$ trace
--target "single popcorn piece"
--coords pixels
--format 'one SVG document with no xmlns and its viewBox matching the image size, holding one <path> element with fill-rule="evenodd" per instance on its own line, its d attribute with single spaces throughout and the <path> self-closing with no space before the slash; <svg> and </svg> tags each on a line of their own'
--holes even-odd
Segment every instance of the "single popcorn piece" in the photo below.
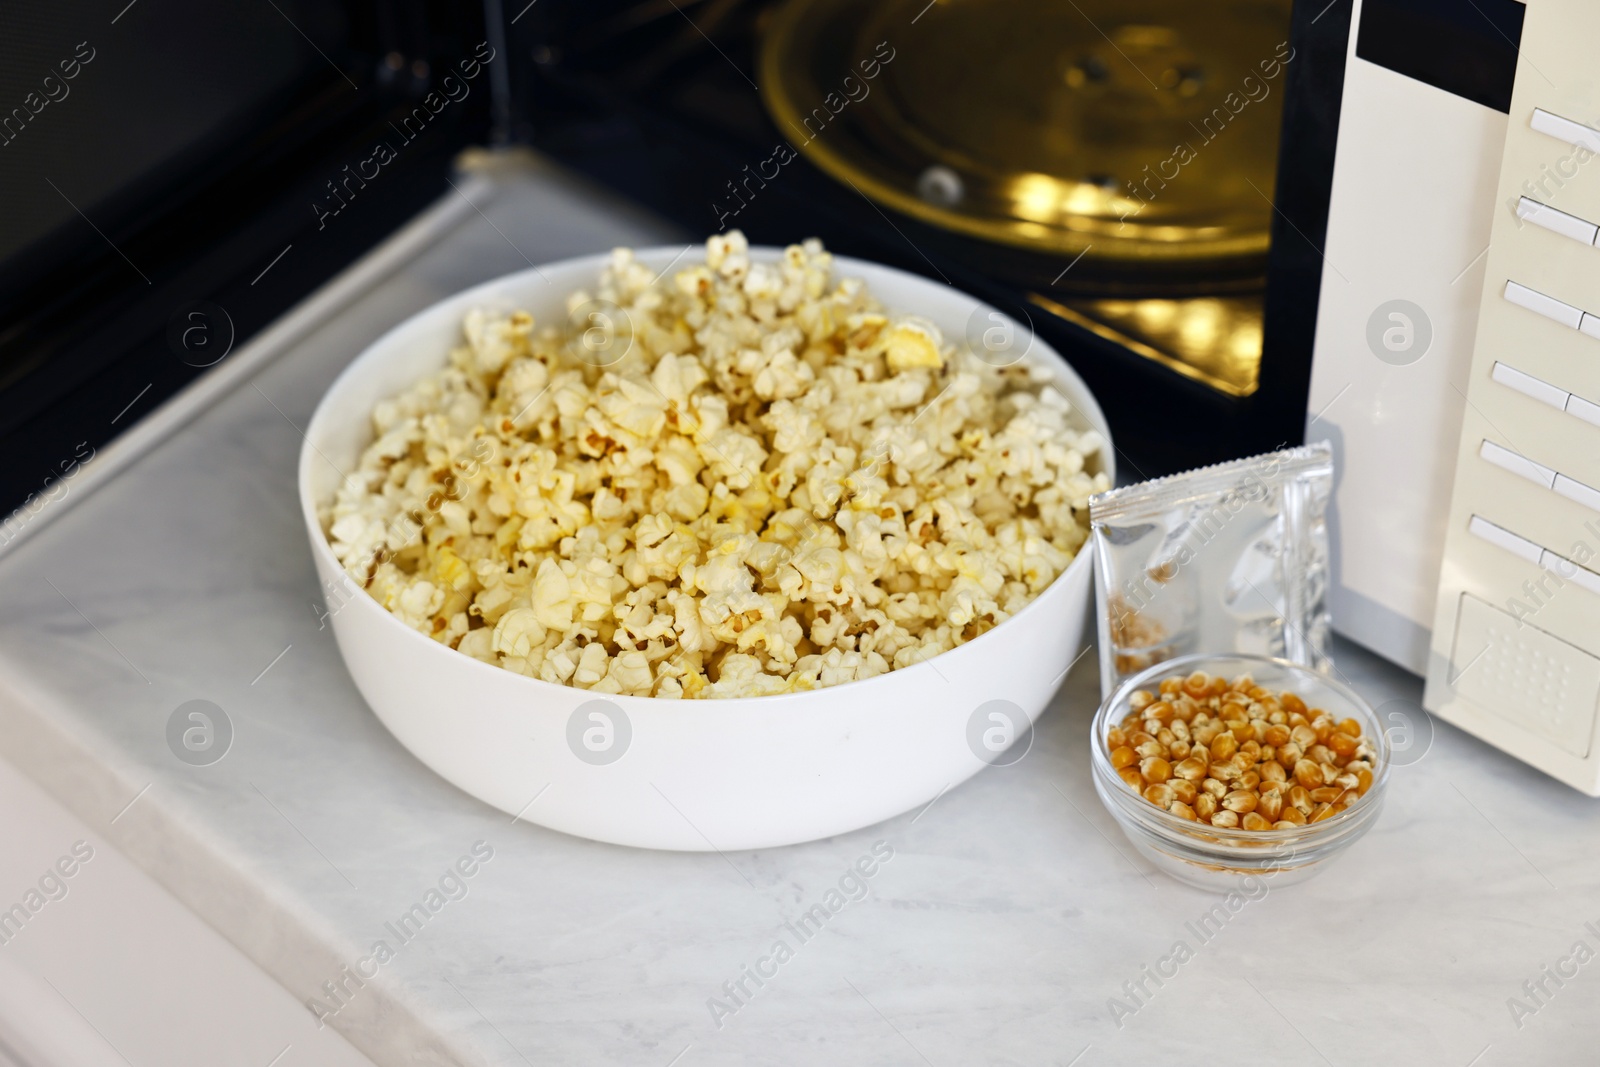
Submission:
<svg viewBox="0 0 1600 1067">
<path fill-rule="evenodd" d="M 942 338 L 937 328 L 929 323 L 914 319 L 907 319 L 893 325 L 889 330 L 884 341 L 885 360 L 890 370 L 896 372 L 917 368 L 941 368 L 944 362 L 940 351 Z"/>
<path fill-rule="evenodd" d="M 945 338 L 934 324 L 883 309 L 858 279 L 834 277 L 832 258 L 816 240 L 786 248 L 778 261 L 753 259 L 743 234 L 734 231 L 708 239 L 704 260 L 661 278 L 621 248 L 590 287 L 567 297 L 568 312 L 601 302 L 631 342 L 615 359 L 596 360 L 582 342 L 583 321 L 540 322 L 524 311 L 473 310 L 444 368 L 373 408 L 373 441 L 321 517 L 333 551 L 351 577 L 403 623 L 469 656 L 530 677 L 600 692 L 684 699 L 762 696 L 848 683 L 917 664 L 985 633 L 1017 612 L 1058 578 L 1087 540 L 1088 497 L 1110 486 L 1100 468 L 1101 435 L 1075 426 L 1071 406 L 1042 367 L 995 368 Z"/>
</svg>

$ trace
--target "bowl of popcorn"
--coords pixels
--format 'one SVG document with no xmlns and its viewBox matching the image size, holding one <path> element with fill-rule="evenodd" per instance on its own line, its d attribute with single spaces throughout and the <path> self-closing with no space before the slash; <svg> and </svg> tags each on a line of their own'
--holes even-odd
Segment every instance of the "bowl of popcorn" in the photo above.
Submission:
<svg viewBox="0 0 1600 1067">
<path fill-rule="evenodd" d="M 1162 662 L 1125 681 L 1099 709 L 1091 731 L 1091 763 L 1097 793 L 1139 852 L 1167 874 L 1204 889 L 1227 890 L 1252 877 L 1283 885 L 1307 878 L 1365 834 L 1380 813 L 1390 767 L 1390 742 L 1371 706 L 1347 687 L 1309 668 L 1263 656 L 1198 654 Z"/>
<path fill-rule="evenodd" d="M 1113 454 L 1102 412 L 1078 375 L 1026 328 L 953 288 L 880 265 L 830 256 L 818 243 L 754 249 L 733 232 L 698 246 L 615 252 L 557 263 L 492 281 L 425 309 L 372 344 L 334 381 L 309 424 L 298 470 L 302 505 L 332 630 L 353 679 L 380 721 L 425 765 L 470 794 L 526 821 L 605 842 L 680 850 L 745 849 L 806 841 L 862 827 L 926 803 L 983 768 L 1041 712 L 1083 645 L 1091 587 L 1087 498 L 1112 484 Z"/>
</svg>

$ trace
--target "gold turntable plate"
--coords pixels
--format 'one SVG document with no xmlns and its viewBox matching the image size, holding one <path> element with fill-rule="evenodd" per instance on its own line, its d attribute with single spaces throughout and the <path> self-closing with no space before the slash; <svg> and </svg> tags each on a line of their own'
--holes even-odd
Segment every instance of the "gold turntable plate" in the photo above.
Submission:
<svg viewBox="0 0 1600 1067">
<path fill-rule="evenodd" d="M 894 0 L 869 5 L 847 0 L 791 0 L 778 11 L 763 44 L 760 69 L 764 102 L 787 138 L 820 168 L 880 203 L 937 226 L 980 239 L 1052 254 L 1082 256 L 1085 274 L 1099 266 L 1200 272 L 1209 265 L 1265 262 L 1281 116 L 1290 0 Z"/>
</svg>

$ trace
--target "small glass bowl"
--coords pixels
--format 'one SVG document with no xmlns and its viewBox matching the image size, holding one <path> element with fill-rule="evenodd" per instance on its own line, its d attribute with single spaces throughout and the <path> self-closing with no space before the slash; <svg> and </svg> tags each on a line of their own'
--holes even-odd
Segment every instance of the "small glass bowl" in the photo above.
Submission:
<svg viewBox="0 0 1600 1067">
<path fill-rule="evenodd" d="M 1091 758 L 1094 783 L 1101 800 L 1139 852 L 1162 871 L 1183 882 L 1204 889 L 1223 892 L 1242 887 L 1253 893 L 1256 887 L 1244 879 L 1271 879 L 1274 885 L 1286 885 L 1306 879 L 1368 831 L 1381 810 L 1391 766 L 1391 745 L 1372 707 L 1349 688 L 1306 667 L 1264 656 L 1195 654 L 1159 663 L 1126 680 L 1097 711 L 1091 731 Z M 1247 673 L 1263 688 L 1297 693 L 1309 707 L 1324 710 L 1338 720 L 1353 718 L 1361 724 L 1364 736 L 1376 749 L 1372 784 L 1365 795 L 1344 811 L 1320 822 L 1287 829 L 1255 831 L 1216 828 L 1181 818 L 1154 805 L 1123 782 L 1111 765 L 1106 736 L 1128 714 L 1131 695 L 1141 688 L 1154 692 L 1162 679 L 1173 676 L 1185 677 L 1196 670 L 1232 679 Z"/>
</svg>

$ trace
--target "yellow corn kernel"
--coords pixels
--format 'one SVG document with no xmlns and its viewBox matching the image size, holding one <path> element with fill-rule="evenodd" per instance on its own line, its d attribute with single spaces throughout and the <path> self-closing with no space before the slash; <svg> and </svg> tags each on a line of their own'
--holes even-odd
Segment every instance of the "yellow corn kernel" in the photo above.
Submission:
<svg viewBox="0 0 1600 1067">
<path fill-rule="evenodd" d="M 1352 718 L 1347 718 L 1338 724 L 1339 730 L 1347 736 L 1354 738 L 1360 738 L 1362 732 L 1362 728 L 1359 722 Z"/>
<path fill-rule="evenodd" d="M 1192 807 L 1198 817 L 1202 819 L 1208 819 L 1216 813 L 1218 806 L 1217 798 L 1207 793 L 1200 793 L 1193 803 Z"/>
<path fill-rule="evenodd" d="M 1201 783 L 1200 787 L 1203 792 L 1219 800 L 1229 791 L 1227 786 L 1220 780 L 1208 777 Z"/>
<path fill-rule="evenodd" d="M 1211 825 L 1224 828 L 1237 828 L 1240 824 L 1240 816 L 1231 810 L 1221 809 L 1211 816 Z"/>
<path fill-rule="evenodd" d="M 1129 703 L 1129 707 L 1136 711 L 1140 710 L 1148 706 L 1155 701 L 1155 695 L 1146 690 L 1137 690 L 1130 696 Z"/>
<path fill-rule="evenodd" d="M 1228 762 L 1238 751 L 1238 743 L 1235 737 L 1230 733 L 1218 734 L 1215 740 L 1210 743 L 1209 750 L 1215 762 Z"/>
<path fill-rule="evenodd" d="M 1140 772 L 1145 779 L 1152 783 L 1165 783 L 1172 775 L 1172 766 L 1168 760 L 1159 756 L 1151 756 L 1140 761 L 1139 768 Z"/>
<path fill-rule="evenodd" d="M 1108 732 L 1106 740 L 1108 749 L 1113 750 L 1123 747 L 1127 745 L 1127 736 L 1123 730 L 1118 727 L 1112 727 Z"/>
<path fill-rule="evenodd" d="M 1371 786 L 1373 781 L 1373 775 L 1370 769 L 1364 768 L 1357 772 L 1357 776 L 1358 782 L 1356 788 L 1357 793 L 1364 796 Z"/>
<path fill-rule="evenodd" d="M 1296 785 L 1291 787 L 1287 796 L 1287 803 L 1294 809 L 1307 816 L 1314 810 L 1315 805 L 1310 799 L 1308 790 L 1302 786 Z"/>
<path fill-rule="evenodd" d="M 1300 759 L 1294 766 L 1294 778 L 1298 784 L 1309 789 L 1324 784 L 1322 772 L 1317 764 L 1308 759 Z"/>
<path fill-rule="evenodd" d="M 1168 810 L 1174 815 L 1190 821 L 1198 821 L 1198 817 L 1196 811 L 1187 803 L 1180 801 L 1174 801 Z"/>
<path fill-rule="evenodd" d="M 1275 761 L 1261 763 L 1260 774 L 1263 782 L 1272 782 L 1281 783 L 1286 780 L 1287 774 L 1283 766 Z"/>
<path fill-rule="evenodd" d="M 1149 802 L 1164 809 L 1168 808 L 1174 802 L 1175 797 L 1171 788 L 1164 783 L 1150 784 L 1144 791 L 1143 795 Z"/>
<path fill-rule="evenodd" d="M 1332 804 L 1319 804 L 1307 821 L 1314 823 L 1326 820 L 1336 814 Z"/>
<path fill-rule="evenodd" d="M 1244 790 L 1234 790 L 1225 795 L 1221 801 L 1222 806 L 1227 809 L 1241 814 L 1254 811 L 1258 805 L 1259 799 L 1255 793 Z"/>
<path fill-rule="evenodd" d="M 1285 712 L 1304 716 L 1308 709 L 1302 699 L 1297 695 L 1291 692 L 1285 692 L 1279 696 L 1279 702 Z"/>
<path fill-rule="evenodd" d="M 1243 829 L 1255 831 L 1267 830 L 1272 828 L 1272 821 L 1253 811 L 1244 815 L 1242 822 Z"/>
<path fill-rule="evenodd" d="M 1138 769 L 1132 766 L 1128 766 L 1115 771 L 1123 781 L 1136 790 L 1142 792 L 1145 783 Z"/>
<path fill-rule="evenodd" d="M 1124 745 L 1112 750 L 1110 754 L 1110 761 L 1114 769 L 1119 770 L 1131 766 L 1137 762 L 1138 758 L 1137 753 L 1130 747 Z"/>
<path fill-rule="evenodd" d="M 1172 777 L 1167 784 L 1177 801 L 1191 805 L 1199 794 L 1198 786 L 1193 782 L 1181 777 Z"/>
<path fill-rule="evenodd" d="M 1179 777 L 1193 783 L 1198 783 L 1206 778 L 1208 765 L 1204 760 L 1190 756 L 1182 760 L 1174 769 L 1174 773 Z"/>
<path fill-rule="evenodd" d="M 1284 802 L 1282 796 L 1275 792 L 1270 792 L 1261 796 L 1256 809 L 1267 819 L 1274 822 L 1278 820 L 1284 809 Z"/>
</svg>

